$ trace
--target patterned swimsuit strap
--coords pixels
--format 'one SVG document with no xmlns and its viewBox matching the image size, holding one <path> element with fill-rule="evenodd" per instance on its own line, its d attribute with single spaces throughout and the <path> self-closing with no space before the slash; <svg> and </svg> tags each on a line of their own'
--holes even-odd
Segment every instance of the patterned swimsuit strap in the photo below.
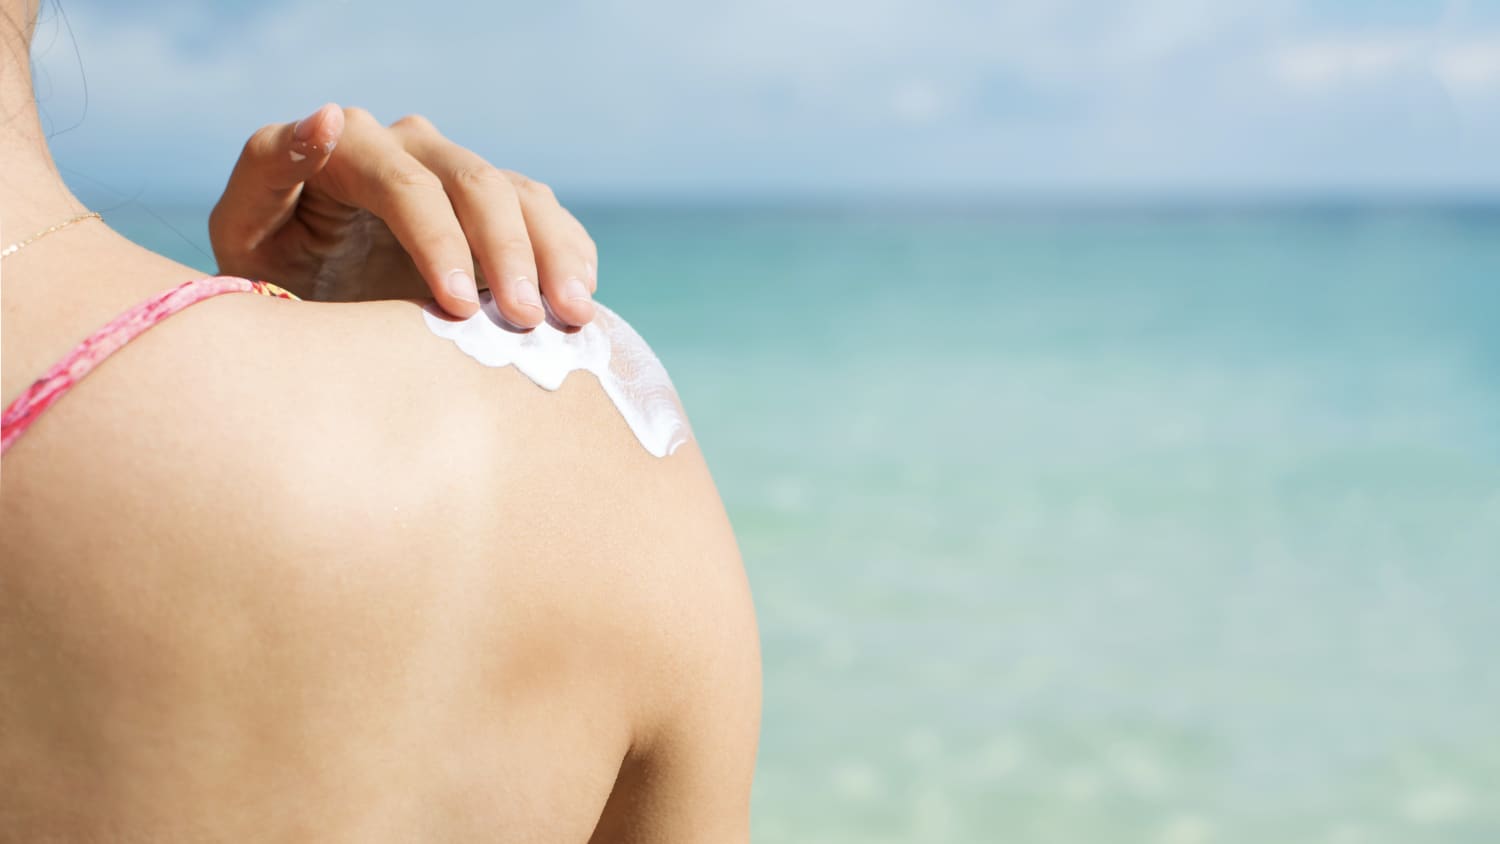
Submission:
<svg viewBox="0 0 1500 844">
<path fill-rule="evenodd" d="M 86 338 L 37 379 L 0 414 L 0 454 L 7 450 L 35 420 L 72 387 L 112 354 L 156 324 L 196 303 L 225 293 L 244 292 L 298 301 L 297 296 L 271 283 L 226 276 L 213 276 L 189 281 L 156 294 L 119 315 Z"/>
</svg>

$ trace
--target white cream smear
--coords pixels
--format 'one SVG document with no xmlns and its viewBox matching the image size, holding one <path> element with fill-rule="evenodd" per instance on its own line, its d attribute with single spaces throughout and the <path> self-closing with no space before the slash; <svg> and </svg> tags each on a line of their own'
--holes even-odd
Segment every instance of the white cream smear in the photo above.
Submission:
<svg viewBox="0 0 1500 844">
<path fill-rule="evenodd" d="M 480 292 L 481 309 L 468 319 L 456 320 L 443 313 L 434 302 L 424 308 L 423 319 L 434 334 L 452 340 L 459 349 L 487 367 L 513 366 L 541 388 L 557 391 L 573 371 L 590 371 L 643 447 L 655 457 L 667 457 L 692 437 L 687 418 L 665 368 L 640 335 L 612 311 L 596 303 L 596 318 L 576 332 L 564 332 L 548 321 L 530 331 L 512 327 L 501 315 L 489 290 Z"/>
</svg>

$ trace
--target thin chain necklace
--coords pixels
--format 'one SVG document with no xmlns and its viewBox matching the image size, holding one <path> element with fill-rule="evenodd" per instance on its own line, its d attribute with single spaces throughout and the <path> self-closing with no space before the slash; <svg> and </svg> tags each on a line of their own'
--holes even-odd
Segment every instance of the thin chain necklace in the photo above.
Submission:
<svg viewBox="0 0 1500 844">
<path fill-rule="evenodd" d="M 42 230 L 20 241 L 10 244 L 0 251 L 0 258 L 9 256 L 39 239 L 47 235 L 88 219 L 103 219 L 99 213 L 90 211 L 73 217 L 67 220 Z"/>
</svg>

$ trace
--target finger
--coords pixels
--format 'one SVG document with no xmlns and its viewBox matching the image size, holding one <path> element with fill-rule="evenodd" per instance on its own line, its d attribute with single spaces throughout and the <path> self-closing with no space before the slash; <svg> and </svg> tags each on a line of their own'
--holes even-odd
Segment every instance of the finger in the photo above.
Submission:
<svg viewBox="0 0 1500 844">
<path fill-rule="evenodd" d="M 328 175 L 354 205 L 367 209 L 382 220 L 405 250 L 440 305 L 452 315 L 465 318 L 479 311 L 473 254 L 441 180 L 403 148 L 395 136 L 363 109 L 347 109 L 343 153 L 330 164 Z"/>
<path fill-rule="evenodd" d="M 304 183 L 326 165 L 344 130 L 343 111 L 331 102 L 297 123 L 273 124 L 258 130 L 247 142 L 232 172 L 223 194 L 210 216 L 210 234 L 216 253 L 241 254 L 251 251 L 285 224 L 294 212 Z"/>
<path fill-rule="evenodd" d="M 503 317 L 515 325 L 528 328 L 538 326 L 547 318 L 538 283 L 537 262 L 520 199 L 512 182 L 504 174 L 473 153 L 447 140 L 423 118 L 407 117 L 390 127 L 409 152 L 439 177 Z"/>
<path fill-rule="evenodd" d="M 568 325 L 581 326 L 592 320 L 596 311 L 592 297 L 597 287 L 597 251 L 595 245 L 582 226 L 557 200 L 552 190 L 546 185 L 513 173 L 509 175 L 516 186 L 527 228 L 536 256 L 542 293 L 553 314 Z"/>
</svg>

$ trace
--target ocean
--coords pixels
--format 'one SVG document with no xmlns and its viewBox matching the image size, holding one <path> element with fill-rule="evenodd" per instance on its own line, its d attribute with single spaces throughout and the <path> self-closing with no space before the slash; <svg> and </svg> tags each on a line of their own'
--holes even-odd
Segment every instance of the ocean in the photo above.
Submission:
<svg viewBox="0 0 1500 844">
<path fill-rule="evenodd" d="M 780 206 L 610 205 L 577 210 L 601 247 L 601 299 L 633 322 L 672 371 L 736 528 L 758 606 L 765 660 L 764 724 L 753 806 L 755 842 L 1366 843 L 1500 841 L 1500 207 L 1313 205 Z M 209 271 L 204 203 L 116 207 L 109 222 L 146 245 Z"/>
</svg>

